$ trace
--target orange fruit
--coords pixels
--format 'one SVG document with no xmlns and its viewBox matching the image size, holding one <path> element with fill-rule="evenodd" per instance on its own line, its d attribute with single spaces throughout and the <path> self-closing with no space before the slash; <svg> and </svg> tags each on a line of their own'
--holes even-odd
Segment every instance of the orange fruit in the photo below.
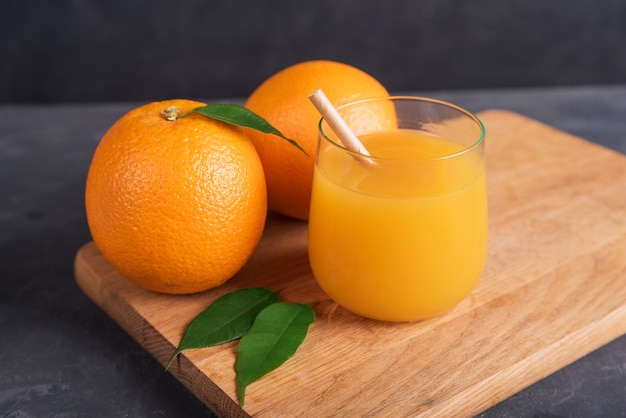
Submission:
<svg viewBox="0 0 626 418">
<path fill-rule="evenodd" d="M 258 152 L 264 167 L 268 193 L 269 206 L 276 211 L 291 217 L 304 220 L 308 219 L 313 173 L 318 137 L 318 123 L 321 116 L 307 97 L 320 87 L 333 104 L 337 106 L 359 99 L 375 97 L 385 97 L 390 95 L 383 85 L 370 75 L 355 67 L 335 61 L 317 60 L 299 63 L 286 68 L 272 75 L 254 90 L 245 103 L 246 107 L 264 118 L 286 136 L 297 141 L 307 152 L 308 156 L 287 142 L 277 137 L 251 130 L 247 131 Z"/>
<path fill-rule="evenodd" d="M 171 100 L 148 104 L 132 110 L 123 116 L 106 132 L 93 155 L 86 182 L 85 201 L 88 224 L 94 241 L 103 255 L 121 274 L 142 287 L 158 292 L 180 294 L 200 292 L 220 285 L 233 276 L 251 256 L 261 237 L 267 212 L 266 186 L 262 166 L 254 146 L 242 129 L 194 113 L 174 120 L 167 120 L 161 112 L 174 105 L 181 114 L 204 104 L 187 100 Z"/>
</svg>

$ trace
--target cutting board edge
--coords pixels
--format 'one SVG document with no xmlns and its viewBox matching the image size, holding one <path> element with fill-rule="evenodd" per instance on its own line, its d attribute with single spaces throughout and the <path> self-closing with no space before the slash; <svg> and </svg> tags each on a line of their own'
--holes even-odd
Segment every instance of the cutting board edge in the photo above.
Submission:
<svg viewBox="0 0 626 418">
<path fill-rule="evenodd" d="M 106 302 L 115 296 L 90 264 L 88 260 L 100 257 L 105 260 L 92 240 L 82 245 L 76 254 L 74 261 L 75 280 L 82 291 L 115 322 L 164 367 L 169 358 L 166 352 L 172 352 L 176 349 L 161 333 L 130 304 L 122 298 L 115 298 L 117 302 L 116 309 L 109 308 L 114 304 Z M 218 416 L 226 416 L 236 418 L 251 418 L 248 414 L 228 395 L 186 357 L 182 352 L 176 361 L 172 363 L 168 370 L 174 377 L 197 397 L 208 408 Z M 139 319 L 130 323 L 125 319 L 132 315 Z M 194 385 L 197 381 L 202 381 L 203 385 Z"/>
</svg>

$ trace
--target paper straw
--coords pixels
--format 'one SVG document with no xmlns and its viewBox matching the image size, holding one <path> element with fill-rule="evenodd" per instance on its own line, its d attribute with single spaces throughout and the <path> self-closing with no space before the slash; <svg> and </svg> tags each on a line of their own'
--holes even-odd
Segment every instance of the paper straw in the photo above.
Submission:
<svg viewBox="0 0 626 418">
<path fill-rule="evenodd" d="M 316 89 L 309 97 L 310 100 L 314 105 L 347 149 L 354 152 L 367 156 L 371 155 L 358 138 L 351 130 L 345 121 L 321 89 Z"/>
</svg>

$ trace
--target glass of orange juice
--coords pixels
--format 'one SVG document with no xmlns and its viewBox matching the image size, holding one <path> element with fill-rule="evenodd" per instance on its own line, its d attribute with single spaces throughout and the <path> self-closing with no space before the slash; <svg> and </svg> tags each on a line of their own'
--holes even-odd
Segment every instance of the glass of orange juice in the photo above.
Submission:
<svg viewBox="0 0 626 418">
<path fill-rule="evenodd" d="M 486 181 L 484 163 L 485 127 L 475 115 L 455 105 L 434 99 L 414 97 L 390 97 L 358 101 L 340 106 L 338 110 L 370 155 L 350 151 L 337 138 L 323 118 L 319 125 L 319 143 L 315 166 L 308 231 L 310 265 L 316 280 L 329 297 L 346 309 L 362 316 L 385 321 L 415 321 L 443 313 L 456 305 L 470 294 L 482 275 L 485 263 L 488 237 Z"/>
</svg>

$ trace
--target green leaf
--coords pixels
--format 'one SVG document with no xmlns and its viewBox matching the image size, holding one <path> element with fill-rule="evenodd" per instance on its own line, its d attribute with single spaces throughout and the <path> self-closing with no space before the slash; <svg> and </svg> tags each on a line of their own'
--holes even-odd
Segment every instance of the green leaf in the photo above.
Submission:
<svg viewBox="0 0 626 418">
<path fill-rule="evenodd" d="M 296 141 L 289 138 L 282 134 L 279 130 L 274 127 L 266 120 L 260 116 L 243 106 L 231 104 L 210 104 L 193 109 L 190 112 L 196 113 L 234 125 L 250 128 L 264 133 L 277 135 L 296 147 L 306 155 L 308 154 Z"/>
<path fill-rule="evenodd" d="M 315 314 L 311 306 L 290 302 L 278 302 L 268 306 L 259 313 L 251 328 L 241 339 L 239 343 L 235 366 L 238 400 L 243 408 L 246 387 L 250 384 L 276 368 L 292 357 L 305 338 L 309 327 L 315 320 Z"/>
<path fill-rule="evenodd" d="M 237 290 L 224 295 L 217 299 L 203 311 L 194 318 L 187 328 L 178 347 L 166 365 L 166 371 L 176 357 L 184 350 L 194 348 L 204 348 L 229 342 L 241 337 L 249 330 L 258 314 L 266 307 L 278 301 L 278 295 L 269 289 L 257 287 Z"/>
</svg>

